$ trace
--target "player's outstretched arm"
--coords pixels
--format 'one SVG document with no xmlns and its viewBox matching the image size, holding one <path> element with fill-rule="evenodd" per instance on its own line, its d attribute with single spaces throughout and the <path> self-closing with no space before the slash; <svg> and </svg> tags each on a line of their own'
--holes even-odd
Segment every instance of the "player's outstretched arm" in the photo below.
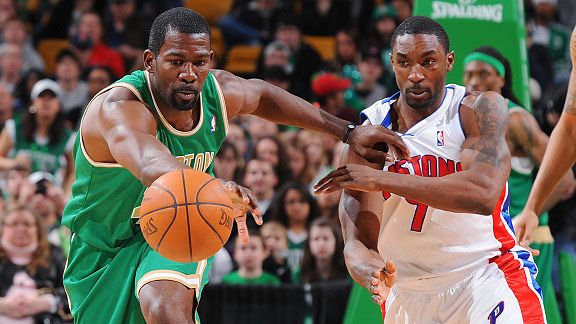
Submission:
<svg viewBox="0 0 576 324">
<path fill-rule="evenodd" d="M 391 192 L 433 207 L 454 212 L 465 212 L 486 215 L 490 215 L 494 209 L 501 194 L 510 171 L 510 155 L 505 139 L 505 132 L 508 114 L 505 100 L 496 92 L 487 92 L 475 97 L 467 97 L 461 111 L 461 117 L 466 137 L 461 150 L 462 171 L 442 177 L 425 177 L 381 171 L 355 164 L 349 164 L 335 170 L 319 181 L 314 188 L 317 192 L 330 191 L 346 188 L 363 191 L 380 191 Z"/>
<path fill-rule="evenodd" d="M 100 136 L 104 141 L 114 161 L 108 161 L 118 163 L 127 169 L 145 185 L 149 186 L 152 182 L 165 173 L 187 167 L 171 154 L 167 147 L 156 138 L 156 121 L 154 116 L 142 102 L 133 99 L 129 90 L 121 88 L 116 88 L 111 90 L 99 109 L 97 117 Z M 98 150 L 98 142 L 91 143 L 89 141 L 86 145 L 90 155 L 90 149 Z"/>
<path fill-rule="evenodd" d="M 377 251 L 377 247 L 383 203 L 382 193 L 373 193 L 361 192 L 345 189 L 342 193 L 339 208 L 339 216 L 342 228 L 344 241 L 344 256 L 347 267 L 353 279 L 372 293 L 374 302 L 382 304 L 386 298 L 390 287 L 394 284 L 396 276 L 396 269 L 392 261 L 385 262 Z M 346 163 L 350 162 L 361 163 L 370 167 L 377 167 L 369 164 L 346 146 L 342 154 L 342 161 Z"/>
<path fill-rule="evenodd" d="M 350 123 L 315 107 L 306 101 L 262 80 L 256 79 L 247 80 L 236 76 L 226 71 L 214 70 L 213 72 L 222 87 L 226 103 L 229 118 L 242 114 L 252 114 L 276 123 L 295 126 L 321 132 L 331 135 L 341 140 L 345 140 L 347 127 Z M 407 157 L 408 151 L 404 143 L 398 135 L 379 125 L 357 126 L 349 135 L 347 141 L 353 150 L 370 161 L 381 161 L 388 157 L 386 153 L 373 148 L 376 143 L 385 142 L 394 147 L 400 156 Z"/>
<path fill-rule="evenodd" d="M 572 70 L 568 87 L 568 91 L 563 111 L 559 121 L 551 135 L 549 143 L 540 168 L 526 205 L 519 221 L 520 230 L 517 234 L 519 240 L 522 245 L 526 246 L 530 241 L 533 228 L 537 225 L 537 216 L 543 212 L 548 197 L 563 177 L 574 164 L 576 161 L 576 145 L 573 144 L 576 140 L 576 27 L 572 33 L 570 44 L 570 50 L 572 62 Z"/>
</svg>

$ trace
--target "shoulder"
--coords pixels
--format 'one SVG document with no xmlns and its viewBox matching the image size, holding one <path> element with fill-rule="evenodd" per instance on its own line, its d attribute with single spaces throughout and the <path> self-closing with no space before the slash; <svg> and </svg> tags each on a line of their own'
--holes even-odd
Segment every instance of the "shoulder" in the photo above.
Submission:
<svg viewBox="0 0 576 324">
<path fill-rule="evenodd" d="M 473 92 L 468 94 L 463 98 L 460 109 L 461 120 L 463 129 L 467 135 L 475 133 L 479 130 L 481 135 L 483 131 L 483 125 L 492 125 L 499 128 L 503 131 L 505 130 L 508 119 L 508 109 L 505 99 L 498 93 L 491 91 L 485 92 Z"/>
</svg>

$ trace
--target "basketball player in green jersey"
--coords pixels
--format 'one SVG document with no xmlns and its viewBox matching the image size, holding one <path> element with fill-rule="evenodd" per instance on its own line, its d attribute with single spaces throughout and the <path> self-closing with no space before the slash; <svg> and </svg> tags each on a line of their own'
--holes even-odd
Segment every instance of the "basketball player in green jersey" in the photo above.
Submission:
<svg viewBox="0 0 576 324">
<path fill-rule="evenodd" d="M 324 132 L 348 142 L 356 152 L 370 159 L 384 159 L 388 154 L 372 149 L 376 143 L 387 142 L 405 155 L 408 151 L 400 138 L 383 127 L 357 127 L 318 109 L 303 100 L 260 80 L 246 80 L 223 71 L 209 69 L 213 54 L 210 48 L 210 30 L 204 18 L 190 9 L 175 8 L 161 14 L 153 23 L 148 48 L 144 54 L 145 71 L 138 71 L 126 76 L 96 95 L 88 105 L 81 122 L 75 148 L 76 181 L 72 188 L 72 198 L 65 209 L 62 221 L 72 232 L 70 254 L 64 280 L 75 323 L 190 323 L 195 321 L 195 312 L 203 285 L 207 282 L 210 259 L 195 263 L 176 263 L 161 257 L 147 245 L 135 221 L 144 189 L 162 174 L 188 166 L 212 174 L 212 160 L 226 134 L 228 119 L 240 114 L 251 114 L 273 121 Z M 260 214 L 249 190 L 227 182 L 226 187 L 241 198 L 243 211 L 251 210 L 260 224 Z M 237 215 L 239 235 L 245 243 L 248 239 L 245 215 Z"/>
<path fill-rule="evenodd" d="M 464 58 L 464 82 L 468 91 L 494 91 L 502 94 L 507 101 L 509 110 L 509 118 L 506 135 L 506 139 L 512 156 L 511 161 L 511 171 L 508 179 L 510 198 L 510 214 L 515 222 L 524 207 L 533 184 L 533 170 L 541 165 L 549 138 L 540 128 L 536 120 L 530 112 L 519 106 L 519 101 L 512 92 L 512 72 L 508 60 L 499 52 L 495 48 L 486 46 L 474 50 Z M 546 211 L 551 208 L 558 202 L 570 197 L 576 184 L 572 172 L 568 172 L 563 177 L 559 185 L 547 201 L 539 218 L 539 225 L 535 231 L 531 241 L 533 248 L 539 250 L 534 258 L 539 270 L 537 280 L 542 289 L 543 297 L 547 318 L 550 323 L 560 323 L 561 319 L 551 278 L 554 250 L 553 238 L 548 227 L 548 215 Z"/>
</svg>

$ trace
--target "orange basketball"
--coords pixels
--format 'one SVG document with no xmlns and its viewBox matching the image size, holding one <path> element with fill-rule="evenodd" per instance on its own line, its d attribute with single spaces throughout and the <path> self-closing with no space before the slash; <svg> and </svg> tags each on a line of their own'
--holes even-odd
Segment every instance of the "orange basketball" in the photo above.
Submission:
<svg viewBox="0 0 576 324">
<path fill-rule="evenodd" d="M 140 226 L 144 237 L 150 246 L 163 256 L 169 259 L 180 262 L 196 262 L 207 258 L 215 254 L 225 243 L 229 238 L 233 224 L 233 205 L 227 192 L 218 180 L 205 173 L 191 169 L 183 169 L 167 173 L 159 178 L 145 191 L 140 209 Z"/>
</svg>

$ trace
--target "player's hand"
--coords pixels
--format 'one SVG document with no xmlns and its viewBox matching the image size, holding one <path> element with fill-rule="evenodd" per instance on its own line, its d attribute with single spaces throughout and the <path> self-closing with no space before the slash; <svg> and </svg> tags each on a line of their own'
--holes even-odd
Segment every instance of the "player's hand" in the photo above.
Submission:
<svg viewBox="0 0 576 324">
<path fill-rule="evenodd" d="M 348 164 L 337 168 L 321 179 L 314 185 L 314 193 L 327 193 L 339 190 L 345 188 L 360 191 L 369 192 L 382 191 L 380 181 L 383 176 L 383 172 L 367 166 L 352 164 Z"/>
<path fill-rule="evenodd" d="M 516 233 L 517 240 L 520 245 L 530 251 L 534 256 L 538 256 L 540 253 L 540 251 L 529 246 L 532 238 L 533 232 L 537 227 L 539 222 L 538 215 L 534 212 L 530 210 L 525 209 L 522 213 L 513 220 L 515 233 Z"/>
<path fill-rule="evenodd" d="M 390 289 L 394 284 L 396 280 L 397 275 L 396 266 L 391 260 L 387 260 L 385 265 L 382 269 L 378 269 L 373 272 L 371 278 L 369 290 L 372 295 L 372 301 L 381 306 L 385 301 L 390 291 Z"/>
<path fill-rule="evenodd" d="M 356 127 L 349 135 L 348 143 L 351 149 L 371 163 L 381 163 L 385 161 L 393 161 L 398 158 L 405 159 L 409 159 L 409 151 L 405 144 L 398 134 L 381 125 L 362 125 Z M 378 149 L 379 146 L 383 146 L 382 143 L 386 143 L 388 146 L 392 146 L 394 150 L 383 151 Z M 396 156 L 393 155 L 395 151 Z"/>
<path fill-rule="evenodd" d="M 246 213 L 250 212 L 258 225 L 262 225 L 263 222 L 261 212 L 257 206 L 257 201 L 252 192 L 248 189 L 239 185 L 232 181 L 222 183 L 224 187 L 229 193 L 235 208 L 235 218 L 237 225 L 239 236 L 243 244 L 247 244 L 249 241 L 249 237 L 246 222 Z"/>
</svg>

